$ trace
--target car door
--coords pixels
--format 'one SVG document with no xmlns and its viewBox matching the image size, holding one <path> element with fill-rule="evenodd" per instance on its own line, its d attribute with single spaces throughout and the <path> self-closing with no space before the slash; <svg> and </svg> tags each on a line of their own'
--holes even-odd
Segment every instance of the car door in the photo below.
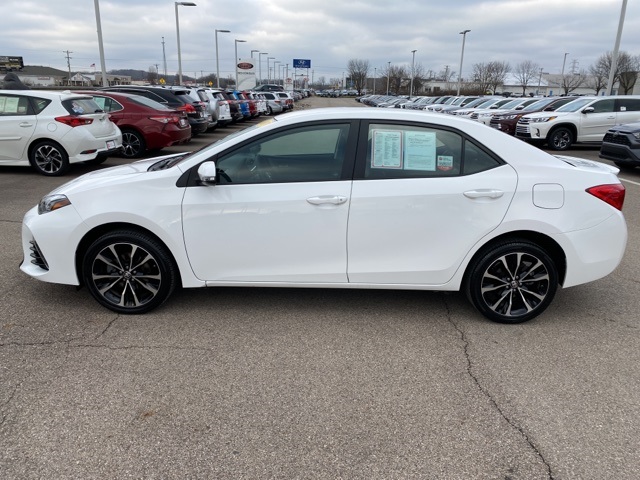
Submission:
<svg viewBox="0 0 640 480">
<path fill-rule="evenodd" d="M 34 133 L 37 125 L 37 118 L 27 96 L 4 93 L 0 95 L 0 163 L 7 163 L 27 159 L 27 154 L 26 150 L 30 140 Z"/>
<path fill-rule="evenodd" d="M 183 227 L 185 244 L 192 268 L 197 277 L 215 284 L 232 284 L 236 282 L 315 283 L 346 283 L 346 233 L 355 146 L 354 129 L 350 122 L 330 122 L 278 129 L 216 156 L 218 180 L 215 186 L 194 186 L 186 189 L 183 204 Z"/>
<path fill-rule="evenodd" d="M 372 123 L 362 127 L 358 153 L 358 164 L 352 190 L 348 232 L 348 277 L 350 283 L 401 285 L 442 285 L 451 279 L 467 254 L 478 241 L 498 226 L 506 214 L 517 184 L 515 170 L 460 133 L 448 130 L 421 126 L 386 123 Z"/>
<path fill-rule="evenodd" d="M 606 98 L 591 103 L 587 108 L 591 107 L 594 110 L 587 113 L 581 113 L 580 121 L 581 126 L 577 140 L 583 142 L 598 142 L 602 140 L 607 130 L 616 124 L 615 98 Z"/>
<path fill-rule="evenodd" d="M 631 97 L 621 96 L 616 99 L 616 124 L 623 124 L 632 123 L 640 121 L 640 98 L 636 97 Z"/>
</svg>

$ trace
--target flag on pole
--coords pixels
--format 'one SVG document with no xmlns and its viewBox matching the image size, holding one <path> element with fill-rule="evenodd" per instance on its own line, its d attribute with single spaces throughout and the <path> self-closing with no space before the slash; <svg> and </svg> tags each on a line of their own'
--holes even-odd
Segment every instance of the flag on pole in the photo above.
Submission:
<svg viewBox="0 0 640 480">
<path fill-rule="evenodd" d="M 91 68 L 95 68 L 96 66 L 96 64 L 94 63 L 90 65 Z"/>
</svg>

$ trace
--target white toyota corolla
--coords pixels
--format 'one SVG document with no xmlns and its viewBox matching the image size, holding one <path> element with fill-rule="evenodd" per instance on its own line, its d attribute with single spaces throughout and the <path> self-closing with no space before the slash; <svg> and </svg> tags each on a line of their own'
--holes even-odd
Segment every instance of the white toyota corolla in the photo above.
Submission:
<svg viewBox="0 0 640 480">
<path fill-rule="evenodd" d="M 403 110 L 346 108 L 310 110 L 268 120 L 190 154 L 151 159 L 89 173 L 56 189 L 25 215 L 22 232 L 25 273 L 43 281 L 86 286 L 99 303 L 119 313 L 144 313 L 162 304 L 176 287 L 252 286 L 440 290 L 463 290 L 477 310 L 493 321 L 508 323 L 524 322 L 543 312 L 553 299 L 558 286 L 571 287 L 611 274 L 623 257 L 628 236 L 622 210 L 625 191 L 614 167 L 580 159 L 554 156 L 479 123 L 450 116 Z"/>
</svg>

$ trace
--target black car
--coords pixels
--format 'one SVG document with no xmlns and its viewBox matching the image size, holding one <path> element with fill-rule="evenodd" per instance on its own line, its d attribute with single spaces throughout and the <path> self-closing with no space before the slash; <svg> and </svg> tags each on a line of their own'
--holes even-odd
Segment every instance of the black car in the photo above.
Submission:
<svg viewBox="0 0 640 480">
<path fill-rule="evenodd" d="M 160 87 L 148 86 L 124 85 L 113 86 L 101 88 L 100 90 L 129 93 L 140 95 L 151 99 L 163 104 L 169 108 L 178 110 L 185 111 L 191 127 L 193 136 L 206 131 L 209 123 L 207 119 L 204 105 L 197 106 L 189 102 L 186 95 L 177 95 L 180 91 Z"/>
<path fill-rule="evenodd" d="M 629 124 L 617 125 L 608 130 L 603 139 L 599 155 L 600 158 L 611 160 L 619 167 L 624 168 L 632 168 L 640 165 L 640 123 L 631 123 Z"/>
</svg>

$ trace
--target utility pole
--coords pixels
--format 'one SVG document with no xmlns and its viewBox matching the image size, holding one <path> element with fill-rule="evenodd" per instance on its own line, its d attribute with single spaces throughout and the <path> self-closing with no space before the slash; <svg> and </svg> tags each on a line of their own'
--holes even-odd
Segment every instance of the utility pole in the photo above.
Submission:
<svg viewBox="0 0 640 480">
<path fill-rule="evenodd" d="M 70 59 L 73 57 L 70 57 L 70 54 L 74 52 L 68 51 L 63 51 L 63 53 L 66 53 L 66 57 L 68 66 L 68 86 L 72 85 L 71 84 L 71 70 Z"/>
</svg>

